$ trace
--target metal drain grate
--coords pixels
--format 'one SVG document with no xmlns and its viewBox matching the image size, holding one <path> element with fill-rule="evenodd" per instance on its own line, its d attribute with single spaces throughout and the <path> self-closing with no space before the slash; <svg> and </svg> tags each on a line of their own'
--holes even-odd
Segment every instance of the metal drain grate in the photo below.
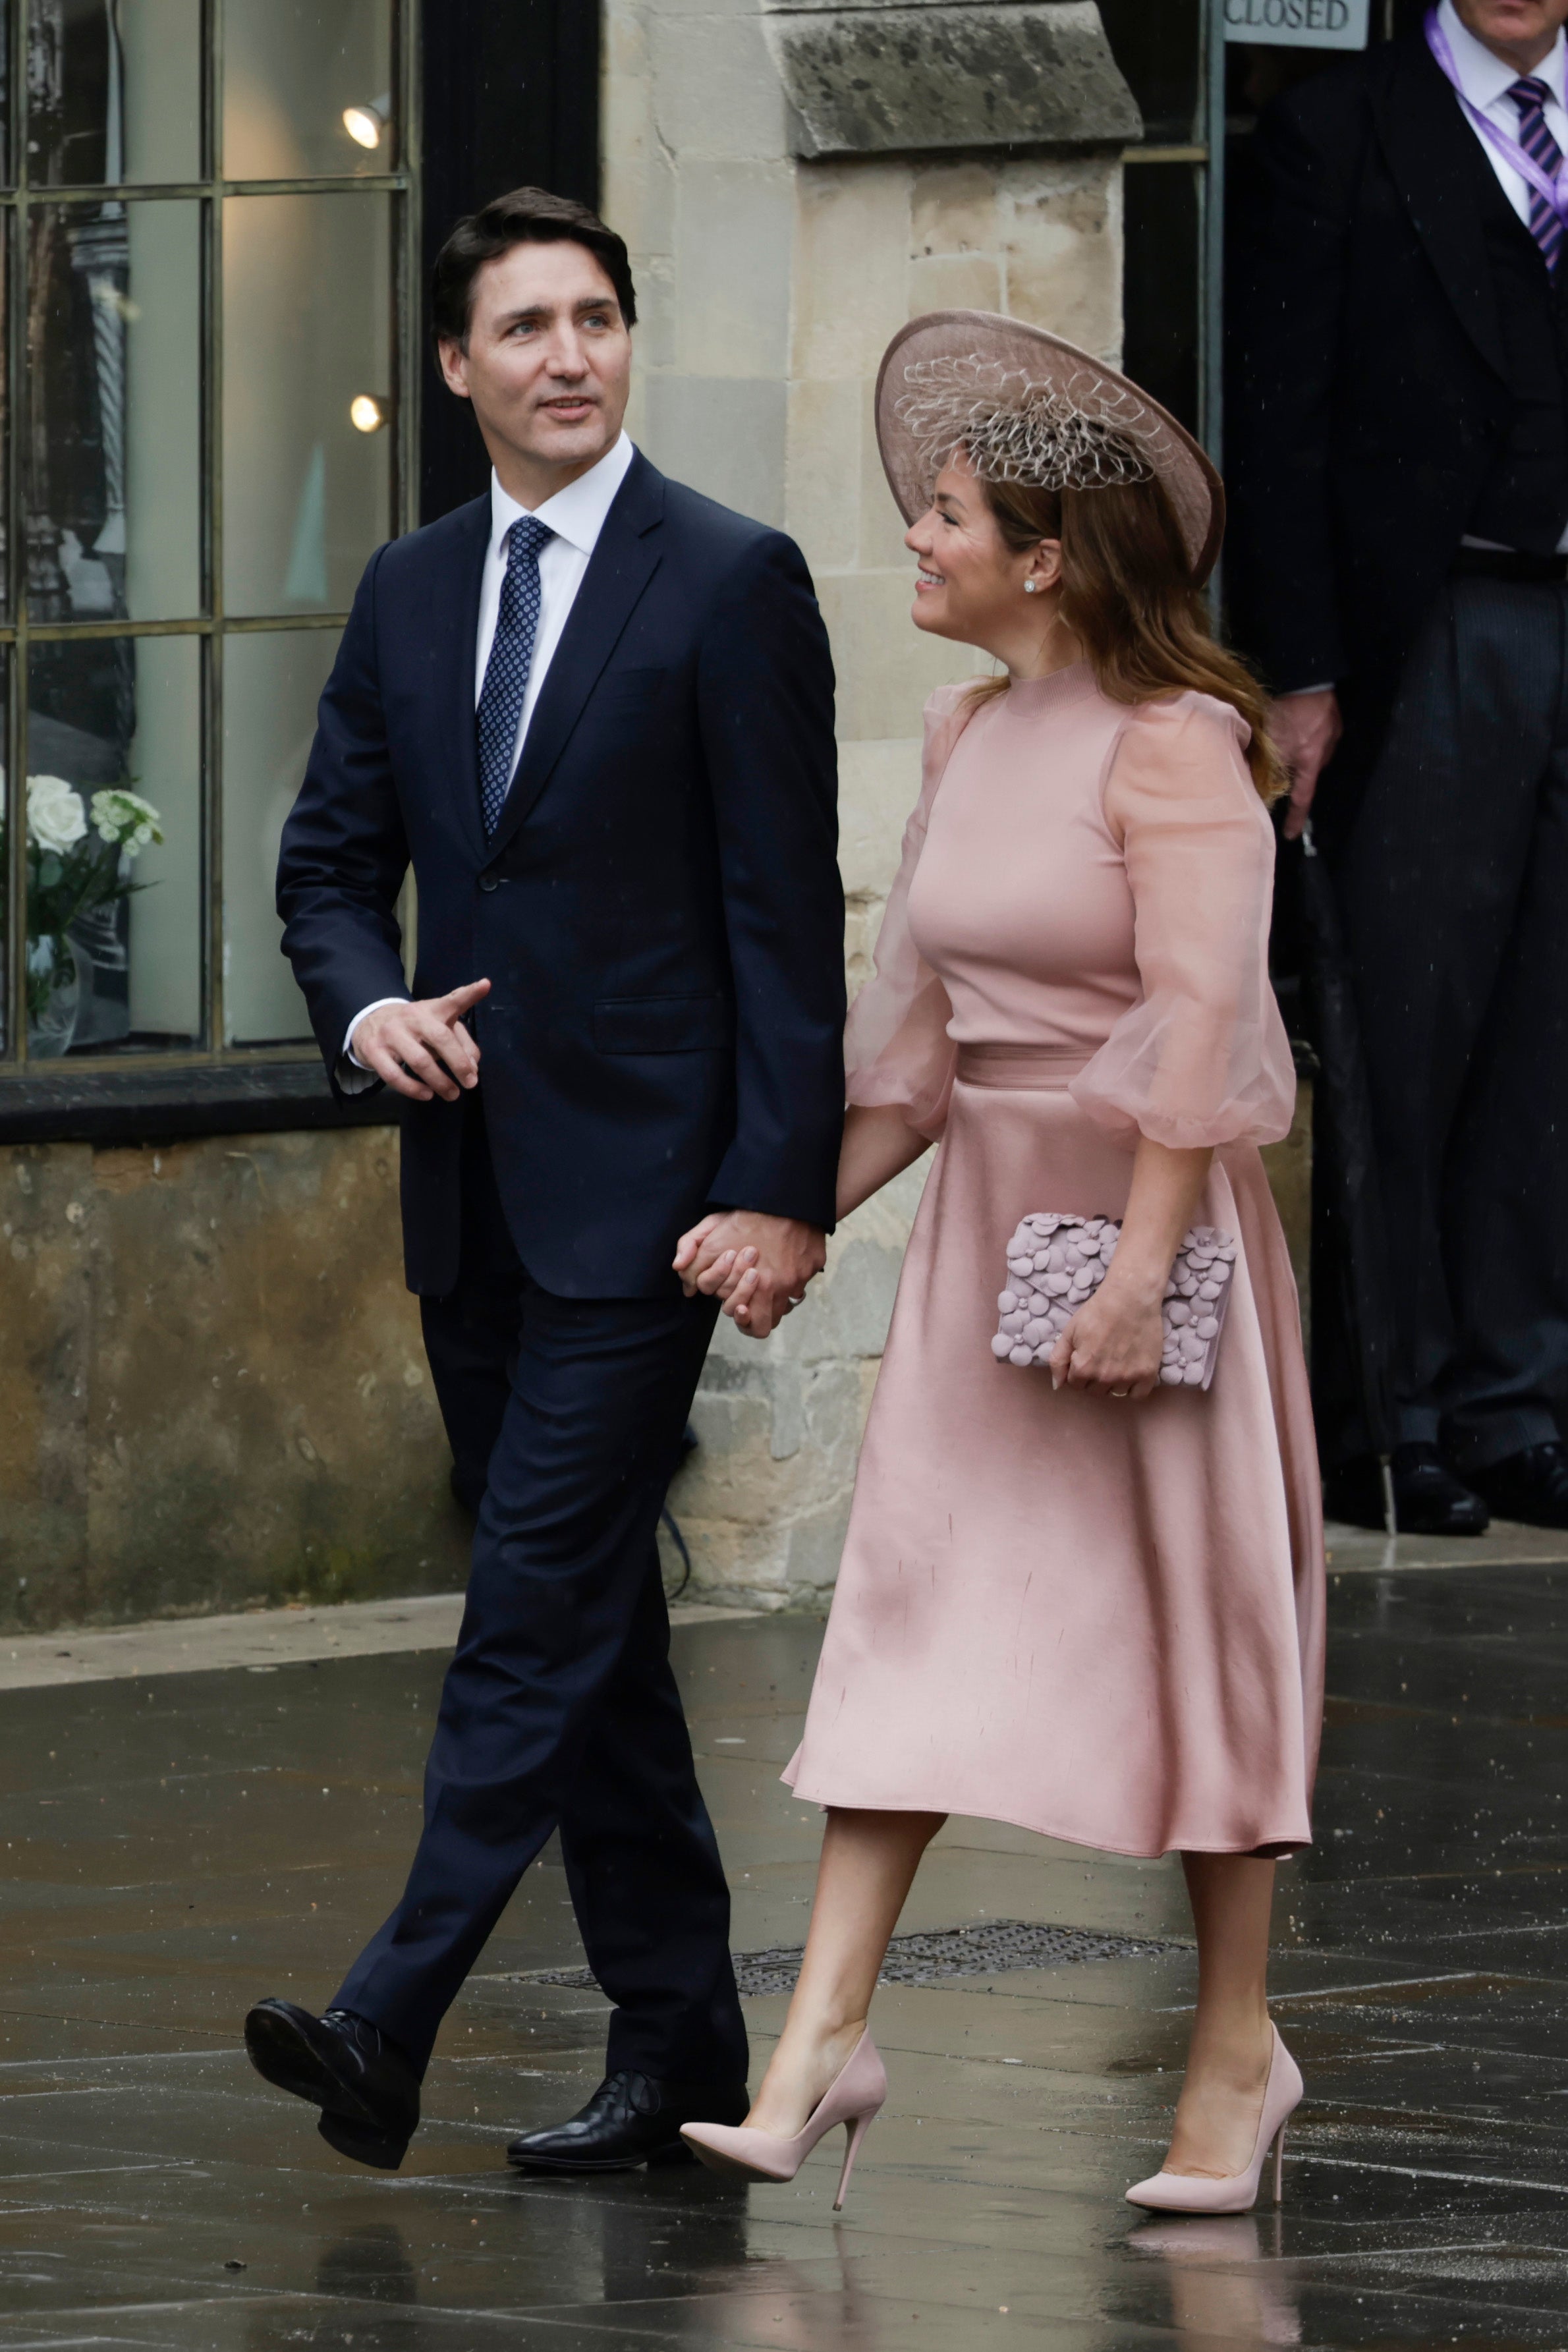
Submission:
<svg viewBox="0 0 1568 2352">
<path fill-rule="evenodd" d="M 1132 1938 L 1079 1929 L 1014 1921 L 998 1921 L 932 1933 L 894 1937 L 879 1979 L 885 1984 L 925 1985 L 954 1979 L 1077 1962 L 1149 1956 L 1184 1948 L 1167 1941 Z M 802 1947 L 769 1948 L 733 1955 L 739 1990 L 747 1996 L 784 1993 L 794 1990 L 803 1952 Z M 581 1989 L 592 1988 L 596 1981 L 586 1969 L 528 1971 L 526 1981 Z"/>
</svg>

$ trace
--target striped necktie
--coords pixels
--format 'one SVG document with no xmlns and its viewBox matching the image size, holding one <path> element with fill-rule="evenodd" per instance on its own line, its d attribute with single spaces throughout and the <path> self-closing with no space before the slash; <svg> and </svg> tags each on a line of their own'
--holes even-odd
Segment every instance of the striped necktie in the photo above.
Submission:
<svg viewBox="0 0 1568 2352">
<path fill-rule="evenodd" d="M 1563 163 L 1563 155 L 1547 124 L 1544 108 L 1552 92 L 1540 78 L 1527 77 L 1513 82 L 1507 93 L 1520 113 L 1520 144 L 1548 177 L 1555 180 Z M 1563 238 L 1563 223 L 1555 206 L 1531 186 L 1530 190 L 1530 228 L 1551 272 L 1555 270 Z"/>
<path fill-rule="evenodd" d="M 510 781 L 518 732 L 528 688 L 542 600 L 538 553 L 555 534 L 531 515 L 514 521 L 507 535 L 508 553 L 496 627 L 476 715 L 482 818 L 487 841 L 493 835 L 501 815 Z"/>
</svg>

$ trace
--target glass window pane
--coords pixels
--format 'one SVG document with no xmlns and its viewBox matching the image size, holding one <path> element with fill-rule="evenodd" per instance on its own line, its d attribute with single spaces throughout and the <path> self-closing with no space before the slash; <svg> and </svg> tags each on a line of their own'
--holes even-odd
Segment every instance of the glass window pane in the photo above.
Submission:
<svg viewBox="0 0 1568 2352">
<path fill-rule="evenodd" d="M 202 174 L 200 138 L 202 55 L 200 0 L 31 0 L 28 31 L 27 85 L 29 170 L 34 184 L 82 186 L 123 182 L 191 182 Z"/>
<path fill-rule="evenodd" d="M 1187 144 L 1200 139 L 1201 0 L 1100 0 L 1100 15 L 1111 50 L 1144 115 L 1144 141 L 1156 144 Z"/>
<path fill-rule="evenodd" d="M 292 178 L 385 173 L 396 165 L 392 111 L 392 0 L 224 0 L 223 172 L 229 180 Z"/>
<path fill-rule="evenodd" d="M 29 653 L 27 781 L 28 888 L 28 1057 L 187 1045 L 200 1038 L 202 956 L 201 641 L 194 636 L 35 643 Z"/>
<path fill-rule="evenodd" d="M 315 730 L 317 704 L 337 651 L 336 631 L 310 630 L 231 635 L 224 643 L 224 992 L 226 1044 L 257 1046 L 310 1040 L 310 1029 L 303 999 L 279 950 L 280 928 L 275 910 L 275 877 L 282 827 L 297 794 Z"/>
<path fill-rule="evenodd" d="M 1125 171 L 1124 362 L 1127 372 L 1196 434 L 1199 428 L 1200 223 L 1197 168 L 1186 163 L 1129 163 Z"/>
<path fill-rule="evenodd" d="M 392 488 L 391 198 L 369 193 L 232 197 L 224 206 L 224 562 L 226 609 L 239 614 L 346 609 L 368 555 L 390 532 Z"/>
<path fill-rule="evenodd" d="M 29 596 L 35 619 L 172 618 L 201 613 L 200 205 L 194 201 L 37 207 L 30 222 L 28 502 Z"/>
</svg>

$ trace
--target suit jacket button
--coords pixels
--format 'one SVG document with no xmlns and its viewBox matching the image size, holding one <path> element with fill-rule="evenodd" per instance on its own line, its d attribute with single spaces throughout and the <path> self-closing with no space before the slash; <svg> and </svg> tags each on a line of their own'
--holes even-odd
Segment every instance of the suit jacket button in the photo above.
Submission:
<svg viewBox="0 0 1568 2352">
<path fill-rule="evenodd" d="M 485 892 L 492 892 L 500 886 L 500 877 L 492 872 L 485 872 L 479 877 L 479 887 Z"/>
</svg>

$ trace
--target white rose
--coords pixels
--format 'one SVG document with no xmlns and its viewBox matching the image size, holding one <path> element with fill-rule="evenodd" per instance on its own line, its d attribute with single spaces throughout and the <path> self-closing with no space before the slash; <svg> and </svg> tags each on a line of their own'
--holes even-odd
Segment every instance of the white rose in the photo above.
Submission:
<svg viewBox="0 0 1568 2352">
<path fill-rule="evenodd" d="M 84 837 L 89 827 L 80 795 L 64 780 L 51 775 L 35 775 L 27 778 L 27 828 L 30 838 L 42 849 L 62 855 Z"/>
<path fill-rule="evenodd" d="M 100 836 L 106 844 L 117 844 L 132 858 L 152 841 L 163 843 L 160 813 L 141 795 L 119 787 L 98 791 L 91 798 L 91 818 Z"/>
</svg>

